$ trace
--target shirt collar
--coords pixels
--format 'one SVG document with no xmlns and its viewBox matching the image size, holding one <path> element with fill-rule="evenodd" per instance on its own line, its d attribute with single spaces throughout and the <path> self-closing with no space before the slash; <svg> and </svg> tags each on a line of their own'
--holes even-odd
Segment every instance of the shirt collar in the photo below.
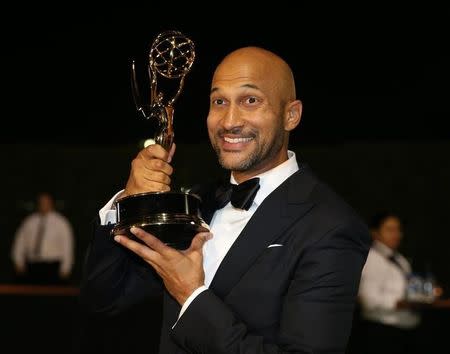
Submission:
<svg viewBox="0 0 450 354">
<path fill-rule="evenodd" d="M 263 200 L 288 178 L 293 174 L 299 170 L 299 167 L 296 158 L 296 154 L 292 151 L 288 150 L 288 159 L 279 165 L 272 169 L 253 177 L 260 177 L 260 188 L 255 197 L 254 202 L 258 207 L 263 201 Z M 230 183 L 237 184 L 232 174 L 231 173 Z"/>
<path fill-rule="evenodd" d="M 396 253 L 396 252 L 381 242 L 377 240 L 374 240 L 373 243 L 372 247 L 374 248 L 385 257 L 389 257 Z"/>
</svg>

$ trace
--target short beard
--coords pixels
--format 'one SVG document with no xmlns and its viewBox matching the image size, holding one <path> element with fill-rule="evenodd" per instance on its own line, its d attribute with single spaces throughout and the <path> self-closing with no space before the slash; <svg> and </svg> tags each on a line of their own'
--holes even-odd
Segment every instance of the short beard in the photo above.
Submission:
<svg viewBox="0 0 450 354">
<path fill-rule="evenodd" d="M 267 161 L 270 161 L 273 157 L 277 155 L 282 148 L 284 143 L 284 132 L 281 126 L 277 131 L 271 142 L 270 141 L 271 145 L 267 144 L 259 144 L 256 150 L 251 153 L 245 160 L 234 164 L 233 163 L 227 164 L 225 162 L 221 155 L 221 152 L 219 146 L 213 142 L 212 144 L 215 151 L 217 155 L 219 163 L 224 169 L 239 172 L 243 172 L 251 170 L 257 168 L 262 165 Z M 257 143 L 259 136 L 257 133 L 253 140 Z"/>
</svg>

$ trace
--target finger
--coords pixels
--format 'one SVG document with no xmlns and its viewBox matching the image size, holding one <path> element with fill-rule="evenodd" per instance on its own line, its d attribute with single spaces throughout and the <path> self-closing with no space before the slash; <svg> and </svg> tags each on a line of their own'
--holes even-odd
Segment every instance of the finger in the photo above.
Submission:
<svg viewBox="0 0 450 354">
<path fill-rule="evenodd" d="M 173 173 L 173 169 L 171 165 L 165 161 L 161 159 L 154 157 L 150 158 L 141 152 L 131 163 L 132 169 L 134 171 L 139 171 L 143 169 L 153 171 L 159 171 L 164 173 L 169 176 Z"/>
<path fill-rule="evenodd" d="M 173 169 L 171 165 L 163 160 L 154 158 L 155 159 L 148 160 L 142 159 L 143 167 L 147 169 L 148 170 L 161 172 L 169 176 L 173 173 Z"/>
<path fill-rule="evenodd" d="M 156 252 L 148 248 L 145 251 L 141 248 L 146 247 L 134 241 L 123 235 L 115 235 L 114 240 L 135 253 L 154 268 L 158 274 L 163 274 L 163 269 L 159 266 L 158 262 L 160 257 Z"/>
<path fill-rule="evenodd" d="M 145 171 L 148 172 L 144 174 L 143 177 L 146 180 L 150 182 L 154 182 L 163 184 L 168 185 L 172 184 L 171 183 L 171 179 L 169 176 L 162 172 L 156 171 Z"/>
<path fill-rule="evenodd" d="M 203 246 L 206 242 L 212 238 L 212 233 L 208 232 L 200 232 L 192 239 L 189 251 L 192 251 L 201 250 Z"/>
<path fill-rule="evenodd" d="M 141 150 L 142 155 L 146 158 L 149 159 L 155 159 L 153 158 L 159 159 L 164 161 L 168 161 L 169 156 L 169 152 L 160 145 L 158 144 L 152 144 Z"/>
<path fill-rule="evenodd" d="M 114 240 L 133 252 L 148 262 L 155 262 L 158 256 L 158 254 L 154 251 L 148 247 L 140 243 L 130 239 L 127 237 L 123 235 L 116 235 L 115 237 L 114 235 Z"/>
<path fill-rule="evenodd" d="M 168 185 L 156 182 L 143 180 L 142 182 L 136 185 L 136 191 L 130 194 L 142 193 L 151 192 L 167 192 L 171 190 L 170 186 Z"/>
<path fill-rule="evenodd" d="M 169 152 L 169 156 L 167 162 L 169 163 L 171 162 L 175 152 L 176 148 L 176 144 L 174 143 L 173 143 Z"/>
<path fill-rule="evenodd" d="M 126 192 L 129 194 L 133 194 L 133 192 L 163 191 L 167 191 L 171 189 L 170 188 L 171 178 L 161 172 L 157 171 L 149 170 L 142 166 L 142 164 L 135 159 L 132 164 L 132 168 L 128 182 L 127 181 Z"/>
<path fill-rule="evenodd" d="M 170 186 L 165 184 L 154 182 L 149 182 L 148 184 L 147 182 L 147 186 L 146 190 L 152 192 L 156 191 L 159 192 L 168 192 L 171 190 Z"/>
<path fill-rule="evenodd" d="M 131 227 L 130 232 L 140 239 L 145 242 L 146 245 L 156 252 L 160 254 L 166 254 L 171 251 L 174 250 L 170 247 L 164 244 L 163 242 L 153 235 L 147 232 L 140 228 L 136 227 L 132 226 L 134 227 Z"/>
<path fill-rule="evenodd" d="M 137 172 L 131 175 L 128 182 L 124 193 L 119 197 L 122 198 L 127 195 L 146 192 L 170 191 L 170 185 L 165 183 L 152 180 L 152 178 L 150 174 L 145 175 L 141 173 L 140 177 Z"/>
</svg>

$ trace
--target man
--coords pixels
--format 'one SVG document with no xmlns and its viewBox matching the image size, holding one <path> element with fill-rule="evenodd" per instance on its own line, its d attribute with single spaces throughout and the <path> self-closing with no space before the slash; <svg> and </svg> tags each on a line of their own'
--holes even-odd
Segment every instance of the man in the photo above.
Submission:
<svg viewBox="0 0 450 354">
<path fill-rule="evenodd" d="M 413 330 L 419 325 L 420 317 L 418 313 L 409 308 L 405 298 L 408 282 L 408 276 L 411 272 L 411 267 L 408 261 L 397 251 L 401 243 L 402 237 L 402 226 L 399 216 L 389 212 L 382 212 L 375 215 L 371 223 L 371 229 L 374 241 L 369 253 L 368 258 L 363 270 L 360 284 L 359 297 L 361 305 L 361 314 L 365 321 L 365 330 L 367 337 L 367 353 L 389 353 L 398 354 L 411 352 L 413 341 Z"/>
<path fill-rule="evenodd" d="M 72 229 L 68 220 L 62 215 L 54 209 L 54 204 L 53 197 L 47 193 L 40 193 L 37 199 L 37 212 L 31 214 L 22 222 L 16 233 L 11 255 L 15 268 L 17 274 L 22 277 L 28 282 L 37 283 L 56 283 L 67 279 L 70 275 L 73 264 L 73 253 L 74 243 Z"/>
<path fill-rule="evenodd" d="M 124 236 L 117 236 L 114 243 L 109 235 L 110 226 L 99 226 L 93 239 L 83 289 L 83 301 L 93 312 L 110 314 L 122 311 L 156 292 L 161 284 L 164 291 L 163 319 L 159 353 L 344 353 L 349 334 L 360 274 L 368 252 L 369 236 L 365 226 L 349 207 L 325 185 L 318 180 L 304 163 L 298 163 L 294 153 L 288 150 L 289 133 L 300 123 L 302 104 L 296 99 L 293 75 L 287 63 L 275 54 L 260 48 L 249 47 L 235 50 L 221 62 L 213 76 L 207 125 L 210 139 L 221 165 L 231 172 L 231 184 L 251 183 L 254 200 L 238 208 L 229 202 L 212 210 L 209 202 L 205 203 L 204 214 L 212 233 L 201 233 L 195 236 L 189 249 L 181 252 L 162 244 L 157 238 L 137 228 L 131 231 L 145 243 L 136 242 Z M 170 191 L 171 161 L 175 149 L 168 152 L 156 144 L 141 151 L 133 162 L 129 179 L 121 197 L 146 191 Z M 101 224 L 108 222 L 110 203 L 101 212 Z M 216 192 L 207 190 L 202 196 L 209 201 Z M 127 248 L 139 256 L 126 252 Z"/>
</svg>

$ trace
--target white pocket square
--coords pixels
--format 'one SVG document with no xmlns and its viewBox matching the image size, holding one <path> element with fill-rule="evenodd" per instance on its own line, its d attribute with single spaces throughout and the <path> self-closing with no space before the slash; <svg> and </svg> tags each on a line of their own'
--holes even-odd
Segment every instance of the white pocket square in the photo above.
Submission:
<svg viewBox="0 0 450 354">
<path fill-rule="evenodd" d="M 284 245 L 282 244 L 271 244 L 266 248 L 281 247 Z"/>
</svg>

